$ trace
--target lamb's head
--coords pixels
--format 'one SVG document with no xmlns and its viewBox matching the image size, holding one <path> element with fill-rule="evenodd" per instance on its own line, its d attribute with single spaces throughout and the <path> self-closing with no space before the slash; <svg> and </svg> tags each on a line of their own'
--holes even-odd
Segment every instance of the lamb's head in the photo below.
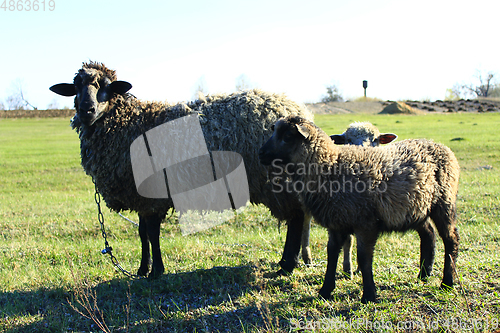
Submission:
<svg viewBox="0 0 500 333">
<path fill-rule="evenodd" d="M 397 135 L 390 133 L 385 133 L 381 134 L 377 128 L 372 124 L 368 122 L 357 122 L 350 124 L 344 133 L 337 135 L 330 135 L 331 139 L 336 143 L 334 144 L 342 145 L 347 144 L 363 146 L 367 147 L 374 146 L 372 147 L 378 146 L 381 144 L 386 144 L 391 142 L 397 138 Z"/>
<path fill-rule="evenodd" d="M 116 94 L 123 95 L 132 87 L 130 83 L 123 81 L 117 81 L 115 71 L 107 68 L 101 63 L 94 62 L 84 63 L 74 78 L 73 83 L 64 83 L 53 85 L 50 90 L 62 96 L 75 96 L 75 102 L 76 116 L 81 123 L 88 126 L 93 125 L 103 114 L 107 110 L 109 102 Z"/>
<path fill-rule="evenodd" d="M 331 143 L 331 139 L 320 129 L 313 122 L 297 116 L 289 116 L 289 117 L 279 119 L 273 127 L 273 134 L 269 140 L 259 149 L 259 159 L 263 165 L 278 165 L 295 164 L 301 162 L 306 162 L 311 152 L 311 142 L 319 143 L 322 142 Z"/>
</svg>

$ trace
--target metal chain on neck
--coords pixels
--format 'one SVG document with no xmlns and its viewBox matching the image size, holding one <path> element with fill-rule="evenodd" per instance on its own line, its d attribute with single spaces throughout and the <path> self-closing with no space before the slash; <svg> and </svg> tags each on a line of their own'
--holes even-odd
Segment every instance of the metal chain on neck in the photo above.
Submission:
<svg viewBox="0 0 500 333">
<path fill-rule="evenodd" d="M 95 186 L 95 195 L 94 195 L 98 210 L 98 220 L 100 224 L 102 236 L 105 242 L 105 248 L 100 252 L 104 255 L 109 254 L 112 264 L 120 271 L 129 278 L 138 279 L 145 278 L 143 277 L 132 273 L 123 268 L 115 257 L 112 252 L 112 248 L 109 244 L 107 238 L 107 234 L 105 230 L 104 221 L 104 216 L 102 212 L 100 202 L 101 204 L 101 197 L 94 179 L 92 180 Z"/>
</svg>

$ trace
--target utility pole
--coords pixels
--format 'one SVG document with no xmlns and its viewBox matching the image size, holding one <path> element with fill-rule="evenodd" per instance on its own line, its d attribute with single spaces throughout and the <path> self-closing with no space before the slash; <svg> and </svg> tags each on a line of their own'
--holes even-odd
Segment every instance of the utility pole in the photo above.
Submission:
<svg viewBox="0 0 500 333">
<path fill-rule="evenodd" d="M 363 81 L 364 95 L 365 100 L 366 98 L 366 90 L 368 86 L 368 81 L 366 80 Z"/>
</svg>

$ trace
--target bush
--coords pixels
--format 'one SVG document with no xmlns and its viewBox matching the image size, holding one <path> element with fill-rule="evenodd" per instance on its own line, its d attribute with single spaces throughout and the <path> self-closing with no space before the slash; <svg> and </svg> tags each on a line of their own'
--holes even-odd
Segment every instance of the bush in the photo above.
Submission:
<svg viewBox="0 0 500 333">
<path fill-rule="evenodd" d="M 343 97 L 340 93 L 339 88 L 335 85 L 331 85 L 326 87 L 327 91 L 327 95 L 322 97 L 321 102 L 325 103 L 332 102 L 340 102 L 344 101 Z"/>
</svg>

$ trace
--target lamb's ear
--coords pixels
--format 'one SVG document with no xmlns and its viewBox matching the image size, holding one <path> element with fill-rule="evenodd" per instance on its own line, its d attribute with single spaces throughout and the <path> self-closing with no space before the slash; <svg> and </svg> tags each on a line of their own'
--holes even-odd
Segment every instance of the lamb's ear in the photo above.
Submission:
<svg viewBox="0 0 500 333">
<path fill-rule="evenodd" d="M 76 95 L 76 88 L 74 84 L 66 83 L 60 83 L 62 84 L 57 84 L 50 87 L 49 89 L 53 92 L 60 95 L 65 96 L 72 96 Z"/>
<path fill-rule="evenodd" d="M 397 138 L 397 135 L 392 133 L 383 133 L 385 134 L 380 134 L 379 139 L 379 143 L 382 144 L 387 144 L 393 141 Z"/>
<path fill-rule="evenodd" d="M 310 133 L 309 129 L 307 127 L 300 124 L 297 124 L 296 126 L 299 133 L 306 139 L 309 137 Z"/>
<path fill-rule="evenodd" d="M 132 88 L 132 86 L 129 82 L 123 81 L 114 81 L 108 86 L 111 92 L 122 95 L 124 94 Z"/>
<path fill-rule="evenodd" d="M 340 145 L 344 145 L 346 142 L 345 134 L 341 134 L 339 135 L 332 135 L 329 137 L 333 140 L 335 144 Z"/>
</svg>

